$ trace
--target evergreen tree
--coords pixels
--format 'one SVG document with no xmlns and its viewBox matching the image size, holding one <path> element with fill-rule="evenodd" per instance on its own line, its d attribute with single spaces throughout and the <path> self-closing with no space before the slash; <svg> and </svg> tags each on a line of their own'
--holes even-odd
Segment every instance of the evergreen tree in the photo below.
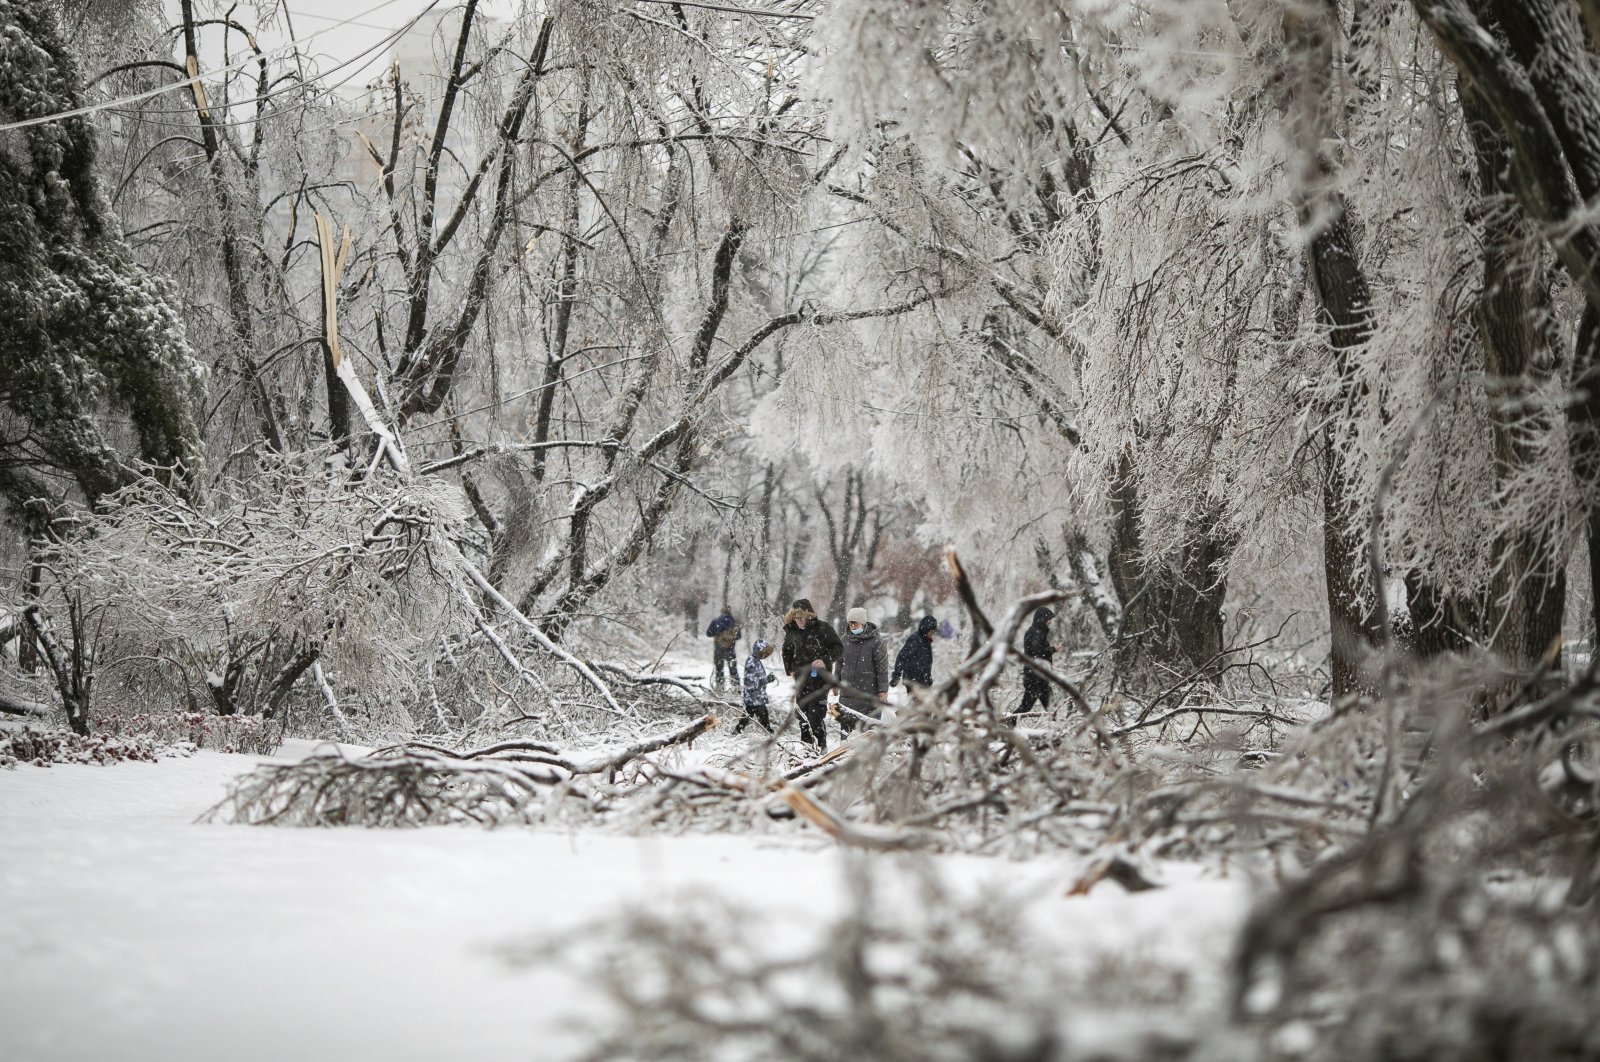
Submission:
<svg viewBox="0 0 1600 1062">
<path fill-rule="evenodd" d="M 0 0 L 0 493 L 14 505 L 65 491 L 52 480 L 69 479 L 90 502 L 132 480 L 137 461 L 170 468 L 179 488 L 188 488 L 198 468 L 200 445 L 196 419 L 202 379 L 164 285 L 134 262 L 96 185 L 94 133 L 83 115 L 7 130 L 14 123 L 77 109 L 83 104 L 79 74 L 58 29 L 55 5 L 44 0 Z M 130 430 L 107 411 L 125 412 Z"/>
</svg>

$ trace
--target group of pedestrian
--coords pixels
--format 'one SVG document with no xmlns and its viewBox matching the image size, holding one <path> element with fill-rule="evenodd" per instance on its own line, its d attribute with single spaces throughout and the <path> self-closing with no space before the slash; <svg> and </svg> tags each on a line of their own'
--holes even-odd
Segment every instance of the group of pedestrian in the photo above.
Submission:
<svg viewBox="0 0 1600 1062">
<path fill-rule="evenodd" d="M 848 735 L 862 725 L 880 717 L 891 688 L 903 682 L 909 695 L 932 685 L 934 636 L 943 632 L 937 618 L 925 614 L 905 639 L 891 669 L 880 630 L 862 606 L 849 609 L 843 637 L 818 614 L 808 598 L 798 598 L 784 616 L 781 655 L 782 670 L 793 679 L 802 739 L 820 752 L 826 749 L 825 723 L 830 712 L 829 690 L 838 689 L 835 711 L 842 734 Z M 713 683 L 719 690 L 741 685 L 745 714 L 734 728 L 737 734 L 753 721 L 771 732 L 769 687 L 778 680 L 765 663 L 777 647 L 763 639 L 755 640 L 746 659 L 741 683 L 735 650 L 741 627 L 726 606 L 707 628 L 706 635 L 713 639 Z M 1023 642 L 1024 654 L 1048 665 L 1058 647 L 1051 641 L 1049 625 L 1055 614 L 1046 607 L 1036 610 Z M 1024 701 L 1017 714 L 1028 713 L 1035 705 L 1047 710 L 1051 685 L 1030 668 L 1023 676 Z"/>
</svg>

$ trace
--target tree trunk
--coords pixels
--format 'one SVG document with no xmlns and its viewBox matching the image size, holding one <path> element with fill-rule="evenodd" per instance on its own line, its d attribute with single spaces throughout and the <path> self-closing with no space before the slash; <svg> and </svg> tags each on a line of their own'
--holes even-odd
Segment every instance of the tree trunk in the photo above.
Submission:
<svg viewBox="0 0 1600 1062">
<path fill-rule="evenodd" d="M 262 436 L 273 451 L 283 452 L 285 441 L 272 395 L 258 365 L 253 301 L 242 248 L 249 246 L 241 234 L 240 217 L 227 170 L 227 159 L 215 115 L 207 103 L 201 82 L 196 79 L 190 89 L 201 132 L 202 146 L 208 162 L 211 190 L 217 207 L 221 238 L 220 245 L 227 287 L 230 319 L 238 346 L 237 357 L 243 379 L 253 399 Z M 196 22 L 192 0 L 182 0 L 181 13 L 186 57 L 191 78 L 200 78 Z"/>
<path fill-rule="evenodd" d="M 867 516 L 864 495 L 865 486 L 863 474 L 853 469 L 846 472 L 844 500 L 837 520 L 827 505 L 825 493 L 818 488 L 816 498 L 828 529 L 830 553 L 835 567 L 835 577 L 826 618 L 837 626 L 842 626 L 847 608 L 850 582 L 853 577 L 857 550 L 863 537 Z"/>
<path fill-rule="evenodd" d="M 1465 650 L 1471 645 L 1470 633 L 1476 625 L 1463 613 L 1463 601 L 1458 597 L 1443 592 L 1431 581 L 1412 571 L 1405 576 L 1410 627 L 1406 647 L 1422 661 Z"/>
<path fill-rule="evenodd" d="M 1578 332 L 1576 365 L 1584 367 L 1576 383 L 1577 399 L 1569 406 L 1570 444 L 1574 474 L 1588 510 L 1586 527 L 1591 583 L 1592 617 L 1600 631 L 1600 504 L 1596 504 L 1595 493 L 1600 487 L 1600 361 L 1600 317 L 1593 305 L 1586 305 Z"/>
<path fill-rule="evenodd" d="M 1568 409 L 1572 466 L 1583 497 L 1593 574 L 1600 529 L 1593 498 L 1600 481 L 1600 368 L 1596 366 L 1595 313 L 1600 307 L 1600 227 L 1593 224 L 1588 206 L 1600 192 L 1600 64 L 1572 6 L 1555 0 L 1414 0 L 1412 5 L 1467 84 L 1462 96 L 1476 96 L 1508 146 L 1506 181 L 1529 220 L 1535 223 L 1586 298 L 1571 381 L 1578 398 Z M 1521 639 L 1525 644 L 1537 639 L 1555 611 L 1556 578 L 1552 573 Z M 1600 595 L 1596 595 L 1592 618 L 1600 623 Z M 1534 647 L 1519 646 L 1523 660 Z M 1593 3 L 1585 5 L 1585 15 L 1593 15 Z"/>
<path fill-rule="evenodd" d="M 1226 592 L 1226 566 L 1232 545 L 1219 533 L 1212 513 L 1195 520 L 1190 524 L 1188 541 L 1158 559 L 1147 557 L 1142 535 L 1142 511 L 1131 454 L 1125 451 L 1118 464 L 1110 496 L 1113 515 L 1112 542 L 1108 559 L 1112 581 L 1121 601 L 1116 650 L 1118 672 L 1136 685 L 1149 678 L 1165 686 L 1172 672 L 1215 674 L 1225 642 L 1222 607 Z M 1103 628 L 1110 617 L 1100 617 Z"/>
<path fill-rule="evenodd" d="M 1536 234 L 1529 225 L 1502 205 L 1515 194 L 1508 181 L 1513 167 L 1510 143 L 1495 125 L 1486 101 L 1468 84 L 1462 91 L 1463 108 L 1476 153 L 1479 181 L 1487 202 L 1483 223 L 1484 268 L 1483 289 L 1474 312 L 1491 394 L 1489 409 L 1499 483 L 1513 481 L 1537 460 L 1533 441 L 1552 427 L 1542 420 L 1529 423 L 1523 399 L 1536 393 L 1547 381 L 1554 363 L 1539 322 L 1556 312 L 1531 256 L 1517 249 L 1533 245 Z M 1504 530 L 1497 538 L 1495 556 L 1502 559 L 1489 592 L 1487 629 L 1493 647 L 1513 670 L 1525 672 L 1537 667 L 1561 632 L 1566 596 L 1565 570 L 1558 531 L 1547 527 L 1519 527 Z"/>
<path fill-rule="evenodd" d="M 1074 527 L 1069 530 L 1066 536 L 1069 563 L 1075 580 L 1085 596 L 1106 639 L 1108 645 L 1118 645 L 1122 624 L 1121 610 L 1112 594 L 1107 592 L 1101 573 L 1110 566 L 1099 561 L 1089 547 L 1086 537 L 1081 529 Z"/>
<path fill-rule="evenodd" d="M 1324 535 L 1324 571 L 1329 613 L 1332 692 L 1335 699 L 1359 692 L 1375 692 L 1366 660 L 1381 642 L 1370 595 L 1384 592 L 1381 586 L 1365 587 L 1361 529 L 1355 526 L 1344 444 L 1349 437 L 1336 423 L 1350 386 L 1349 355 L 1368 341 L 1373 330 L 1370 289 L 1360 265 L 1345 199 L 1332 186 L 1332 166 L 1324 151 L 1334 136 L 1332 104 L 1333 47 L 1338 28 L 1332 10 L 1312 7 L 1284 14 L 1286 37 L 1291 49 L 1290 108 L 1292 133 L 1301 154 L 1295 205 L 1301 226 L 1313 232 L 1307 251 L 1308 277 L 1317 299 L 1317 316 L 1328 335 L 1333 374 L 1339 390 L 1331 405 L 1322 437 L 1322 480 Z"/>
<path fill-rule="evenodd" d="M 779 586 L 774 602 L 777 613 L 781 616 L 787 611 L 792 601 L 798 596 L 802 581 L 802 571 L 815 533 L 809 517 L 802 511 L 799 516 L 800 529 L 798 535 L 786 552 L 785 562 L 780 572 Z"/>
</svg>

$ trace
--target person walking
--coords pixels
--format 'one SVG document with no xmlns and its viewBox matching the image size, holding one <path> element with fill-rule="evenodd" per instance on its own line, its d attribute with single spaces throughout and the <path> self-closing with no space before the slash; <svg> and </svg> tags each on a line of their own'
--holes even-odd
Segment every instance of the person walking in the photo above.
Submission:
<svg viewBox="0 0 1600 1062">
<path fill-rule="evenodd" d="M 849 609 L 838 676 L 841 685 L 839 718 L 841 733 L 850 734 L 861 722 L 860 716 L 879 718 L 890 687 L 887 653 L 877 626 L 869 620 L 867 611 L 861 607 Z"/>
<path fill-rule="evenodd" d="M 734 727 L 734 733 L 739 733 L 753 720 L 770 733 L 772 729 L 769 713 L 769 696 L 767 686 L 777 681 L 777 676 L 769 673 L 763 661 L 773 653 L 775 647 L 764 640 L 758 639 L 754 643 L 745 663 L 743 682 L 743 696 L 745 715 Z"/>
<path fill-rule="evenodd" d="M 1041 607 L 1035 611 L 1032 621 L 1024 636 L 1023 651 L 1025 655 L 1047 665 L 1051 663 L 1058 646 L 1051 640 L 1049 625 L 1055 614 L 1049 607 Z M 1013 718 L 1029 712 L 1036 702 L 1042 710 L 1048 710 L 1051 692 L 1051 685 L 1048 680 L 1031 670 L 1025 670 L 1023 677 L 1023 688 L 1024 696 L 1021 706 Z"/>
<path fill-rule="evenodd" d="M 897 655 L 889 682 L 891 688 L 904 680 L 908 695 L 913 694 L 915 686 L 928 687 L 932 685 L 933 639 L 938 629 L 938 622 L 932 615 L 924 615 L 914 630 L 907 636 Z"/>
<path fill-rule="evenodd" d="M 808 598 L 796 599 L 785 616 L 782 658 L 785 671 L 795 680 L 796 699 L 801 718 L 800 737 L 820 752 L 826 749 L 825 725 L 826 713 L 825 697 L 832 679 L 831 670 L 843 654 L 840 638 L 832 626 L 818 617 Z"/>
<path fill-rule="evenodd" d="M 713 639 L 713 683 L 716 689 L 737 688 L 740 681 L 737 667 L 736 644 L 740 636 L 740 629 L 730 609 L 726 605 L 722 611 L 711 623 L 706 630 L 706 636 Z"/>
</svg>

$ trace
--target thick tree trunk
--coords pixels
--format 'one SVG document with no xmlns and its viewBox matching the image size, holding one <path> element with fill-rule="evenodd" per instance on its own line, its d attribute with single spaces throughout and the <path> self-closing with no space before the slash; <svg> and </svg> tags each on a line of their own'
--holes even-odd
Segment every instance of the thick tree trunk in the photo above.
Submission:
<svg viewBox="0 0 1600 1062">
<path fill-rule="evenodd" d="M 1331 425 L 1323 431 L 1322 480 L 1324 535 L 1324 570 L 1329 612 L 1332 692 L 1335 699 L 1359 692 L 1375 692 L 1369 660 L 1383 639 L 1375 621 L 1372 595 L 1383 592 L 1382 586 L 1366 586 L 1362 535 L 1353 518 L 1351 493 L 1339 429 Z M 1364 342 L 1370 333 L 1370 298 L 1364 277 L 1355 259 L 1353 244 L 1341 205 L 1340 215 L 1312 240 L 1309 257 L 1314 288 L 1319 298 L 1319 315 L 1330 328 L 1330 343 L 1334 352 L 1334 372 L 1347 384 L 1347 352 Z"/>
<path fill-rule="evenodd" d="M 1467 84 L 1463 96 L 1476 96 L 1508 146 L 1506 181 L 1529 220 L 1535 222 L 1587 300 L 1571 380 L 1578 399 L 1568 408 L 1573 468 L 1584 497 L 1580 510 L 1586 518 L 1593 571 L 1600 527 L 1593 500 L 1600 479 L 1600 366 L 1596 366 L 1595 313 L 1600 307 L 1600 228 L 1590 218 L 1588 207 L 1600 194 L 1600 63 L 1575 7 L 1560 0 L 1412 0 L 1412 5 Z M 1523 659 L 1556 610 L 1552 597 L 1538 598 L 1537 619 L 1525 627 Z M 1593 26 L 1594 3 L 1584 3 L 1583 14 Z M 1549 595 L 1555 592 L 1557 577 L 1547 576 Z M 1594 618 L 1600 623 L 1600 595 L 1596 595 Z"/>
<path fill-rule="evenodd" d="M 1537 233 L 1508 207 L 1514 192 L 1508 181 L 1514 165 L 1509 141 L 1495 125 L 1488 104 L 1469 84 L 1462 92 L 1463 107 L 1476 153 L 1479 181 L 1487 201 L 1483 227 L 1484 263 L 1483 289 L 1474 312 L 1491 393 L 1489 409 L 1499 483 L 1513 481 L 1538 459 L 1533 442 L 1552 427 L 1543 421 L 1529 423 L 1525 398 L 1534 395 L 1546 382 L 1555 363 L 1539 321 L 1555 313 L 1549 293 L 1529 255 L 1517 249 L 1531 246 Z M 1513 670 L 1526 671 L 1538 666 L 1560 634 L 1566 599 L 1565 569 L 1558 529 L 1547 527 L 1507 529 L 1497 538 L 1495 556 L 1501 560 L 1490 590 L 1485 627 L 1493 647 Z"/>
<path fill-rule="evenodd" d="M 1322 482 L 1324 533 L 1324 570 L 1329 613 L 1332 691 L 1335 699 L 1374 689 L 1367 663 L 1372 651 L 1381 642 L 1370 595 L 1384 592 L 1382 586 L 1366 586 L 1362 530 L 1355 523 L 1344 445 L 1348 440 L 1337 423 L 1350 383 L 1349 355 L 1369 340 L 1372 330 L 1370 289 L 1360 265 L 1346 203 L 1332 185 L 1332 164 L 1324 152 L 1333 135 L 1332 84 L 1337 23 L 1330 9 L 1308 8 L 1285 14 L 1285 28 L 1292 60 L 1289 106 L 1292 131 L 1301 155 L 1295 206 L 1301 225 L 1312 233 L 1307 252 L 1308 277 L 1318 302 L 1316 315 L 1327 332 L 1337 393 L 1330 405 L 1322 439 Z"/>
<path fill-rule="evenodd" d="M 1214 677 L 1225 643 L 1222 607 L 1226 592 L 1226 564 L 1232 548 L 1209 515 L 1192 522 L 1188 542 L 1158 559 L 1147 558 L 1143 539 L 1142 510 L 1130 454 L 1124 453 L 1118 466 L 1111 493 L 1113 524 L 1109 565 L 1113 584 L 1121 600 L 1120 635 L 1115 641 L 1118 672 L 1135 686 L 1147 679 L 1167 685 L 1174 670 L 1186 676 L 1198 671 Z"/>
<path fill-rule="evenodd" d="M 1413 572 L 1405 577 L 1409 615 L 1411 623 L 1407 647 L 1420 659 L 1427 660 L 1447 654 L 1464 652 L 1471 645 L 1471 633 L 1477 626 L 1463 611 L 1463 602 L 1456 597 L 1442 592 L 1430 581 Z"/>
<path fill-rule="evenodd" d="M 1351 529 L 1347 486 L 1332 430 L 1324 431 L 1323 486 L 1324 574 L 1329 614 L 1330 644 L 1330 675 L 1334 699 L 1362 692 L 1376 692 L 1370 658 L 1382 639 L 1373 621 L 1370 601 L 1363 593 L 1362 552 L 1360 538 Z"/>
</svg>

